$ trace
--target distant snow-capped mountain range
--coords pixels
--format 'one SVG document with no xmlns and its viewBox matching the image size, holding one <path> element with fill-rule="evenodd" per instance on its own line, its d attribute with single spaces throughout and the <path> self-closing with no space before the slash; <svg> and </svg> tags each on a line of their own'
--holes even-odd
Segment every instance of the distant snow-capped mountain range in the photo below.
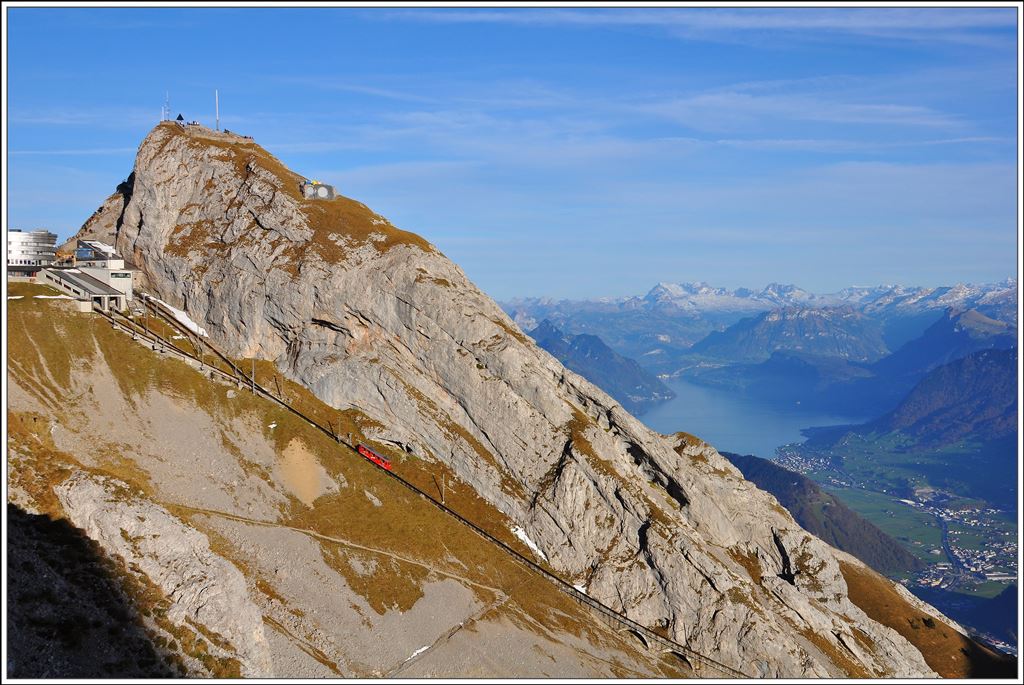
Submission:
<svg viewBox="0 0 1024 685">
<path fill-rule="evenodd" d="M 520 298 L 504 303 L 507 310 L 534 314 L 532 310 L 557 309 L 567 306 L 580 310 L 651 310 L 671 314 L 755 313 L 780 307 L 826 307 L 848 305 L 867 314 L 909 314 L 937 309 L 989 309 L 1001 319 L 1016 322 L 1017 278 L 1009 278 L 998 283 L 982 284 L 961 284 L 933 288 L 901 285 L 853 286 L 830 294 L 815 294 L 791 284 L 772 283 L 759 290 L 740 288 L 733 290 L 712 286 L 705 282 L 675 283 L 662 282 L 654 286 L 646 295 L 573 301 L 547 298 Z"/>
</svg>

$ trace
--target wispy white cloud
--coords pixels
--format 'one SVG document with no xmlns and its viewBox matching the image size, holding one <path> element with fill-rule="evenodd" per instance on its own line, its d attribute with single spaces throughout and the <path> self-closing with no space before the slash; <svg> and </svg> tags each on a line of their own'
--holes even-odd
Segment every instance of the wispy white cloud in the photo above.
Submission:
<svg viewBox="0 0 1024 685">
<path fill-rule="evenodd" d="M 415 91 L 398 90 L 393 93 L 414 107 L 365 109 L 353 120 L 342 113 L 320 113 L 307 118 L 323 143 L 286 142 L 282 151 L 315 152 L 334 150 L 380 149 L 400 141 L 464 151 L 528 147 L 535 143 L 552 146 L 552 155 L 563 147 L 580 149 L 595 141 L 608 148 L 618 129 L 670 124 L 681 128 L 677 137 L 658 132 L 662 139 L 679 141 L 683 136 L 714 135 L 730 141 L 790 141 L 775 143 L 733 142 L 733 146 L 833 151 L 875 148 L 879 145 L 822 141 L 821 134 L 834 135 L 829 129 L 843 129 L 842 137 L 886 139 L 895 131 L 908 135 L 908 144 L 916 144 L 916 129 L 945 133 L 945 141 L 982 142 L 982 131 L 960 112 L 946 109 L 944 102 L 934 102 L 934 82 L 922 91 L 913 89 L 913 75 L 904 72 L 866 77 L 831 73 L 808 78 L 764 80 L 724 84 L 675 93 L 670 85 L 656 84 L 612 94 L 562 87 L 534 80 L 496 84 L 491 82 L 451 84 L 433 101 L 414 102 L 419 96 Z M 809 124 L 817 125 L 817 131 L 799 131 Z M 654 138 L 640 134 L 633 139 Z"/>
<path fill-rule="evenodd" d="M 351 181 L 362 171 L 369 175 L 367 182 L 389 180 L 398 184 L 418 175 L 499 173 L 497 169 L 517 169 L 530 175 L 560 171 L 588 175 L 618 169 L 625 163 L 639 169 L 654 165 L 677 165 L 690 155 L 711 154 L 714 149 L 731 149 L 765 154 L 799 152 L 833 155 L 886 155 L 894 151 L 921 148 L 999 149 L 1014 142 L 1006 137 L 958 134 L 975 132 L 957 119 L 919 107 L 867 107 L 830 103 L 831 111 L 804 99 L 802 108 L 793 100 L 774 101 L 770 107 L 759 99 L 757 107 L 744 112 L 719 101 L 721 112 L 714 108 L 680 114 L 675 100 L 639 105 L 609 105 L 609 111 L 597 115 L 589 108 L 585 117 L 573 108 L 565 113 L 510 114 L 468 109 L 421 109 L 383 114 L 369 122 L 329 124 L 287 141 L 265 143 L 273 154 L 325 154 L 382 151 L 398 161 L 346 169 L 332 162 L 332 177 L 342 174 Z M 828 126 L 821 131 L 844 137 L 800 135 L 801 122 L 828 119 L 880 123 L 874 127 Z M 645 120 L 682 122 L 695 131 L 687 135 L 666 135 L 663 128 L 640 132 L 621 127 Z M 925 137 L 928 128 L 958 135 Z"/>
<path fill-rule="evenodd" d="M 335 76 L 325 75 L 289 76 L 278 76 L 266 77 L 266 80 L 280 83 L 291 84 L 319 90 L 347 92 L 378 98 L 408 102 L 427 103 L 438 102 L 435 98 L 416 93 L 403 89 L 374 86 L 340 79 Z"/>
<path fill-rule="evenodd" d="M 1012 30 L 1016 24 L 1014 10 L 1010 8 L 744 8 L 723 9 L 690 7 L 649 9 L 606 8 L 557 9 L 553 8 L 510 8 L 502 10 L 424 9 L 367 13 L 368 17 L 439 23 L 492 23 L 536 26 L 639 27 L 671 32 L 685 37 L 714 39 L 724 33 L 773 31 L 771 32 L 846 34 L 877 38 L 904 39 L 926 38 L 962 42 L 978 42 L 978 33 L 996 30 Z"/>
<path fill-rule="evenodd" d="M 112 147 L 110 148 L 65 149 L 37 150 L 9 150 L 8 153 L 12 155 L 51 156 L 75 156 L 82 155 L 86 156 L 99 155 L 113 155 L 134 154 L 138 149 L 130 147 Z"/>
<path fill-rule="evenodd" d="M 1006 138 L 989 136 L 966 137 L 918 140 L 878 141 L 869 139 L 847 140 L 840 139 L 782 138 L 719 139 L 704 141 L 709 144 L 742 149 L 772 151 L 804 151 L 830 153 L 842 153 L 864 151 L 880 151 L 903 148 L 964 145 L 1007 144 L 1013 142 Z"/>
<path fill-rule="evenodd" d="M 884 226 L 901 222 L 911 234 L 924 224 L 952 226 L 982 224 L 995 231 L 1006 230 L 995 218 L 1012 215 L 1015 202 L 1013 162 L 940 162 L 842 161 L 771 171 L 755 170 L 727 179 L 645 179 L 619 184 L 612 197 L 621 204 L 663 209 L 666 213 L 697 214 L 711 213 L 719 226 L 741 226 L 754 217 L 759 231 L 796 225 L 817 225 L 824 234 L 842 232 L 848 225 L 870 223 Z M 851 240 L 886 239 L 884 232 L 862 231 L 851 236 Z M 836 215 L 835 207 L 845 207 L 842 215 Z"/>
<path fill-rule="evenodd" d="M 93 126 L 119 128 L 142 125 L 153 126 L 159 121 L 159 105 L 151 111 L 136 107 L 97 107 L 87 108 L 79 107 L 59 109 L 55 108 L 35 109 L 15 109 L 11 112 L 9 120 L 11 124 L 58 126 Z"/>
<path fill-rule="evenodd" d="M 423 160 L 364 165 L 346 169 L 321 169 L 315 172 L 322 178 L 332 178 L 343 184 L 353 180 L 363 184 L 384 183 L 403 183 L 429 180 L 436 182 L 442 179 L 467 175 L 480 166 L 478 162 L 459 160 Z"/>
<path fill-rule="evenodd" d="M 689 272 L 711 276 L 720 272 L 722 260 L 749 264 L 749 273 L 761 281 L 786 279 L 812 283 L 835 270 L 833 287 L 857 281 L 876 262 L 904 273 L 899 280 L 915 277 L 922 264 L 954 254 L 970 259 L 987 254 L 995 271 L 1012 269 L 1014 234 L 1004 221 L 1013 216 L 1013 164 L 842 162 L 791 168 L 751 168 L 726 177 L 685 173 L 646 175 L 643 168 L 650 158 L 636 158 L 630 167 L 636 174 L 595 173 L 593 164 L 579 170 L 572 183 L 563 183 L 562 174 L 545 175 L 537 185 L 526 184 L 517 172 L 515 181 L 496 185 L 485 167 L 452 165 L 433 174 L 428 163 L 371 168 L 365 179 L 358 168 L 342 180 L 344 189 L 386 213 L 397 225 L 418 230 L 464 267 L 469 275 L 500 296 L 520 295 L 526 287 L 493 258 L 495 251 L 516 256 L 515 269 L 536 269 L 542 293 L 606 292 L 605 267 L 637 273 L 635 289 L 647 288 L 663 268 L 666 279 Z M 568 274 L 564 282 L 549 280 L 569 252 L 588 267 Z M 702 166 L 711 157 L 698 157 L 679 166 Z M 500 289 L 502 281 L 519 283 L 519 290 Z"/>
<path fill-rule="evenodd" d="M 810 94 L 793 95 L 783 94 L 754 95 L 736 91 L 701 92 L 694 95 L 634 105 L 637 111 L 665 117 L 683 125 L 702 130 L 718 131 L 760 127 L 772 122 L 799 121 L 841 124 L 886 125 L 950 128 L 962 124 L 957 116 L 935 110 L 925 106 L 880 102 L 876 103 L 837 100 L 830 97 Z"/>
</svg>

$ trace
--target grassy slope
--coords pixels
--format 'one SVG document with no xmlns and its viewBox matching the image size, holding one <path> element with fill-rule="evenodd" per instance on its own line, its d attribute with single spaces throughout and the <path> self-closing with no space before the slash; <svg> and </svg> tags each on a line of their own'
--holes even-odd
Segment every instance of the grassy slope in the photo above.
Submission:
<svg viewBox="0 0 1024 685">
<path fill-rule="evenodd" d="M 919 649 L 930 667 L 943 677 L 956 678 L 979 677 L 1010 677 L 1016 669 L 1015 659 L 994 652 L 965 637 L 943 622 L 928 616 L 911 605 L 886 581 L 873 572 L 841 561 L 841 570 L 848 586 L 850 599 L 873 619 L 895 630 Z"/>
<path fill-rule="evenodd" d="M 54 447 L 45 428 L 53 421 L 72 425 L 75 399 L 69 392 L 80 375 L 76 368 L 105 360 L 114 374 L 120 393 L 132 400 L 155 391 L 200 408 L 224 426 L 236 419 L 250 419 L 281 452 L 292 440 L 300 439 L 332 477 L 349 483 L 346 489 L 319 498 L 310 509 L 291 496 L 281 511 L 279 523 L 397 553 L 439 569 L 461 574 L 471 581 L 505 589 L 513 597 L 497 614 L 531 631 L 539 624 L 585 638 L 600 649 L 628 655 L 637 662 L 612 664 L 606 673 L 626 675 L 640 662 L 664 675 L 679 675 L 673 662 L 641 656 L 626 639 L 592 622 L 590 615 L 555 589 L 499 554 L 495 548 L 442 514 L 301 419 L 270 402 L 242 392 L 227 402 L 223 385 L 210 381 L 184 363 L 157 356 L 93 315 L 70 312 L 61 301 L 25 299 L 9 301 L 9 359 L 11 379 L 48 409 L 44 415 L 7 413 L 11 426 L 11 444 L 27 457 L 11 464 L 11 481 L 29 493 L 40 509 L 58 519 L 62 514 L 51 488 L 77 468 L 117 477 L 210 535 L 214 548 L 237 564 L 255 588 L 269 599 L 276 595 L 275 578 L 261 577 L 230 542 L 208 527 L 188 502 L 166 500 L 158 483 L 151 482 L 143 456 L 115 450 L 88 468 Z M 422 574 L 413 567 L 395 568 L 389 583 L 368 582 L 358 577 L 342 549 L 323 542 L 322 558 L 380 613 L 410 607 L 420 597 Z M 447 502 L 460 512 L 522 547 L 508 532 L 507 521 L 448 472 Z M 306 410 L 359 440 L 368 420 L 352 410 L 342 414 L 323 405 L 303 388 L 281 380 L 283 393 Z M 439 464 L 428 464 L 377 445 L 406 477 L 427 488 L 442 472 Z M 383 505 L 375 508 L 362 492 L 374 492 Z M 244 468 L 255 469 L 240 452 L 237 457 Z M 23 292 L 14 285 L 11 294 Z"/>
</svg>

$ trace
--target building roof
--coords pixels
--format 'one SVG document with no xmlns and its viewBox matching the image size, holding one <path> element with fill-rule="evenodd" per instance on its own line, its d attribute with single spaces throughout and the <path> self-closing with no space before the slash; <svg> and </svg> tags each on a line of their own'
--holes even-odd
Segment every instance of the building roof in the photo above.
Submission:
<svg viewBox="0 0 1024 685">
<path fill-rule="evenodd" d="M 176 121 L 184 121 L 184 117 L 179 112 L 178 118 L 177 116 Z"/>
<path fill-rule="evenodd" d="M 46 270 L 54 274 L 63 281 L 72 284 L 91 295 L 116 296 L 123 296 L 123 293 L 77 269 L 71 268 L 59 268 L 47 267 Z"/>
<path fill-rule="evenodd" d="M 94 250 L 110 256 L 113 258 L 118 258 L 116 255 L 116 251 L 114 247 L 106 243 L 96 240 L 83 240 L 81 239 L 78 241 L 79 247 L 85 246 Z"/>
<path fill-rule="evenodd" d="M 53 237 L 55 241 L 57 237 L 53 232 L 43 228 L 34 229 L 30 231 L 25 231 L 18 228 L 11 228 L 6 232 L 19 234 L 23 236 L 40 237 L 38 236 Z"/>
</svg>

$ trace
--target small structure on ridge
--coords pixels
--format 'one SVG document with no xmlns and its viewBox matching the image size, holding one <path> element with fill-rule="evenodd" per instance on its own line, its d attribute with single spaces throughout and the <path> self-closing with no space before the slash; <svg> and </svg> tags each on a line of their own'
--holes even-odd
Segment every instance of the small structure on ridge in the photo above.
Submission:
<svg viewBox="0 0 1024 685">
<path fill-rule="evenodd" d="M 334 186 L 328 184 L 324 184 L 317 180 L 305 180 L 300 187 L 304 198 L 309 199 L 320 199 L 331 200 L 336 197 L 336 192 Z"/>
</svg>

